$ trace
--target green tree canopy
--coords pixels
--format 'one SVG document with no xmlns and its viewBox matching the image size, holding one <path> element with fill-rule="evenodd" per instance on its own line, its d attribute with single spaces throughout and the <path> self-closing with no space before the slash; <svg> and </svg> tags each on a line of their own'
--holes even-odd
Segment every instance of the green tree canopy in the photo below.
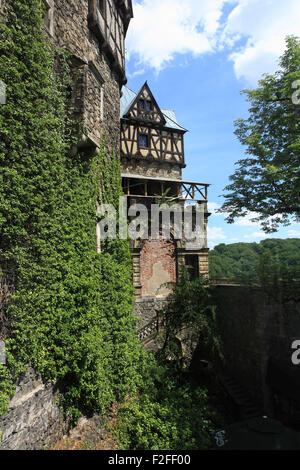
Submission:
<svg viewBox="0 0 300 470">
<path fill-rule="evenodd" d="M 247 99 L 250 103 L 249 115 L 248 119 L 240 119 L 235 122 L 235 133 L 242 144 L 246 146 L 247 157 L 237 162 L 237 169 L 230 179 L 232 183 L 226 187 L 225 201 L 220 211 L 227 214 L 226 222 L 233 223 L 236 218 L 255 212 L 255 220 L 260 222 L 264 231 L 268 233 L 277 231 L 280 224 L 287 225 L 293 220 L 300 220 L 300 172 L 299 167 L 300 145 L 300 136 L 299 132 L 300 118 L 300 38 L 288 37 L 286 41 L 287 47 L 285 52 L 280 59 L 280 70 L 273 75 L 266 74 L 259 82 L 258 88 L 253 90 L 244 90 L 240 93 L 247 94 Z"/>
<path fill-rule="evenodd" d="M 274 239 L 263 240 L 259 243 L 248 243 L 222 244 L 218 245 L 209 253 L 210 267 L 210 277 L 213 279 L 227 278 L 228 279 L 239 279 L 251 274 L 255 273 L 257 267 L 260 261 L 264 257 L 268 257 L 271 261 L 273 265 L 277 265 L 284 266 L 292 272 L 299 268 L 300 262 L 300 239 L 293 238 L 289 239 Z"/>
</svg>

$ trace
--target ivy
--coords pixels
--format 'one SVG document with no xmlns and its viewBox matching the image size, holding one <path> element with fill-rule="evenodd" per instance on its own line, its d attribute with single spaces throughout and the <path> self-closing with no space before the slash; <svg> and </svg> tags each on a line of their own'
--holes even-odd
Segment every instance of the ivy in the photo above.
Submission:
<svg viewBox="0 0 300 470">
<path fill-rule="evenodd" d="M 42 30 L 43 10 L 40 0 L 16 0 L 9 2 L 5 25 L 0 25 L 0 79 L 7 84 L 7 104 L 0 107 L 0 266 L 14 271 L 16 283 L 6 314 L 9 319 L 9 333 L 6 339 L 7 365 L 0 365 L 0 415 L 7 409 L 17 376 L 30 365 L 47 381 L 56 381 L 61 392 L 60 401 L 66 412 L 75 419 L 83 412 L 102 413 L 115 401 L 123 404 L 120 410 L 120 425 L 116 431 L 121 447 L 136 449 L 155 448 L 207 448 L 213 424 L 205 390 L 187 385 L 183 376 L 141 349 L 136 333 L 136 320 L 133 314 L 132 264 L 128 241 L 117 239 L 103 242 L 101 255 L 96 252 L 96 202 L 112 203 L 117 208 L 122 192 L 119 159 L 116 153 L 108 154 L 104 141 L 97 155 L 70 152 L 77 139 L 78 126 L 68 111 L 67 98 L 70 81 L 70 57 L 65 51 L 53 51 Z M 179 319 L 180 301 L 173 312 L 174 328 L 169 323 L 169 338 L 173 337 L 182 322 L 204 320 L 205 332 L 210 329 L 212 313 L 208 305 L 186 303 L 186 317 Z M 195 285 L 192 290 L 178 292 L 189 297 L 199 286 Z M 200 306 L 201 310 L 197 315 L 194 310 Z"/>
<path fill-rule="evenodd" d="M 1 25 L 0 64 L 0 76 L 7 86 L 7 104 L 0 108 L 0 259 L 14 269 L 16 276 L 16 289 L 7 312 L 10 320 L 10 334 L 6 342 L 8 367 L 1 374 L 0 413 L 5 410 L 11 391 L 11 385 L 17 375 L 25 370 L 29 363 L 48 381 L 58 381 L 63 392 L 63 406 L 76 418 L 81 410 L 104 412 L 113 401 L 138 387 L 141 382 L 144 357 L 135 334 L 135 319 L 133 315 L 133 295 L 130 251 L 127 241 L 119 240 L 107 243 L 102 254 L 96 253 L 95 229 L 96 225 L 96 202 L 101 192 L 103 200 L 116 204 L 121 191 L 119 160 L 116 154 L 108 155 L 104 144 L 95 156 L 79 153 L 71 157 L 69 150 L 76 138 L 67 105 L 67 91 L 70 84 L 70 67 L 68 54 L 62 51 L 53 52 L 42 30 L 43 9 L 39 0 L 15 0 L 9 3 L 5 25 Z"/>
</svg>

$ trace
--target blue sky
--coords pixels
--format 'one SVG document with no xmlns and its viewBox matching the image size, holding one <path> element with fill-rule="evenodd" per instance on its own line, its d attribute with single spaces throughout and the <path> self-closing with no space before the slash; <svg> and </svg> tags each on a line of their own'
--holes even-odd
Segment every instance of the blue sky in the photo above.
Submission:
<svg viewBox="0 0 300 470">
<path fill-rule="evenodd" d="M 233 226 L 226 223 L 223 215 L 215 215 L 213 210 L 222 204 L 221 194 L 235 168 L 234 163 L 243 157 L 245 150 L 234 135 L 234 120 L 248 116 L 248 105 L 239 90 L 255 87 L 262 73 L 273 73 L 277 68 L 278 59 L 284 50 L 285 38 L 288 34 L 299 34 L 300 0 L 241 0 L 236 1 L 216 0 L 141 0 L 133 2 L 135 17 L 129 28 L 126 44 L 128 86 L 136 92 L 147 81 L 159 105 L 163 108 L 173 109 L 180 124 L 189 130 L 185 137 L 185 154 L 187 167 L 183 173 L 184 179 L 210 183 L 209 195 L 211 216 L 209 220 L 209 245 L 212 249 L 215 244 L 259 241 L 267 237 L 256 223 L 251 222 L 251 216 L 238 220 Z M 277 238 L 300 238 L 300 224 L 293 224 L 270 236 Z"/>
</svg>

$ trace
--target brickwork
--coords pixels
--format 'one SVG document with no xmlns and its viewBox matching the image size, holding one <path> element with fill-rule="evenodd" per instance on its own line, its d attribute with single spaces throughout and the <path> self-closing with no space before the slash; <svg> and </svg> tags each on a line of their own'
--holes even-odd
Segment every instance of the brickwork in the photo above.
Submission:
<svg viewBox="0 0 300 470">
<path fill-rule="evenodd" d="M 165 297 L 172 291 L 172 287 L 164 284 L 176 282 L 176 266 L 175 245 L 172 241 L 160 239 L 158 240 L 152 240 L 151 237 L 147 240 L 143 241 L 142 246 L 140 260 L 140 274 L 142 289 L 142 297 L 155 297 L 160 298 Z"/>
</svg>

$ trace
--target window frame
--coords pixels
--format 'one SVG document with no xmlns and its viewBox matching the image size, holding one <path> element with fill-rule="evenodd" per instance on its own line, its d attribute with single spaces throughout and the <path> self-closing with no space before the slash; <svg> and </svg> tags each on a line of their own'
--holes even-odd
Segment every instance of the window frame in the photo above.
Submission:
<svg viewBox="0 0 300 470">
<path fill-rule="evenodd" d="M 146 100 L 145 102 L 146 108 L 145 106 L 145 110 L 149 112 L 153 110 L 153 104 L 151 100 Z M 149 109 L 148 107 L 149 104 Z"/>
<path fill-rule="evenodd" d="M 139 132 L 138 141 L 138 145 L 139 149 L 149 149 L 150 147 L 149 145 L 150 141 L 149 136 L 149 130 L 148 133 Z M 146 146 L 142 146 L 141 143 L 141 139 L 142 137 L 146 137 L 147 144 Z"/>
</svg>

